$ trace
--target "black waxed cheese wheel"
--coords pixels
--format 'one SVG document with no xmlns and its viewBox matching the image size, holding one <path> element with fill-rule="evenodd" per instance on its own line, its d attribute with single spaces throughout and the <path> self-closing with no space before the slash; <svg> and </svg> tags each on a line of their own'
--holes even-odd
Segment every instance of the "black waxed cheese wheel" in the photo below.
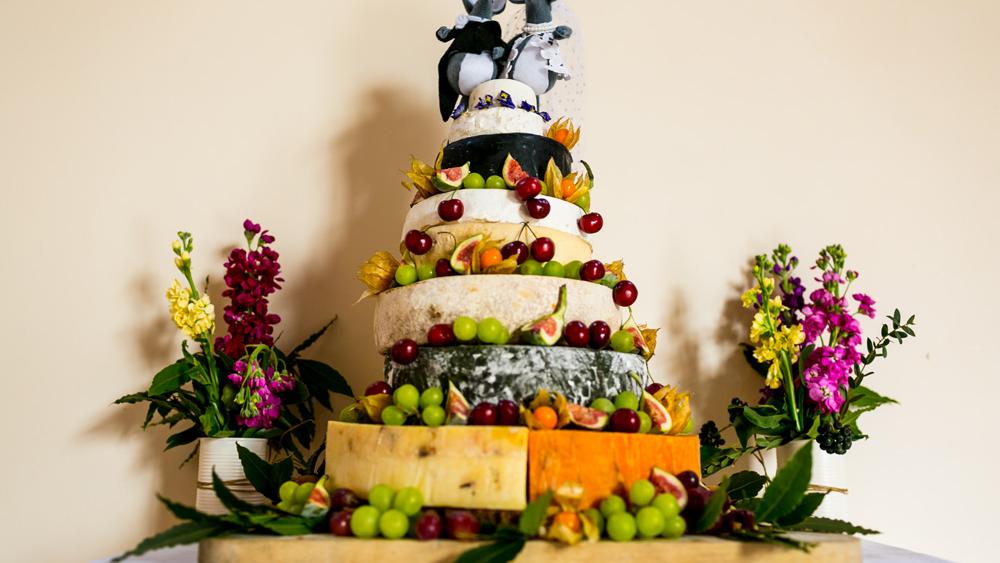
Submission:
<svg viewBox="0 0 1000 563">
<path fill-rule="evenodd" d="M 606 397 L 613 400 L 618 393 L 627 389 L 639 394 L 640 386 L 629 373 L 634 373 L 644 385 L 650 382 L 646 363 L 640 355 L 582 348 L 511 345 L 501 346 L 465 345 L 445 347 L 421 347 L 415 361 L 405 365 L 396 363 L 387 357 L 385 365 L 386 381 L 394 387 L 407 383 L 413 384 L 422 390 L 435 385 L 447 391 L 449 380 L 457 386 L 471 406 L 483 401 L 513 400 L 519 402 L 532 398 L 542 388 L 565 395 L 571 403 L 587 405 L 595 398 Z"/>
<path fill-rule="evenodd" d="M 479 135 L 467 138 L 446 145 L 443 150 L 442 168 L 459 167 L 469 161 L 471 171 L 487 177 L 491 175 L 502 175 L 503 166 L 508 154 L 512 156 L 526 173 L 537 178 L 544 178 L 550 157 L 565 176 L 571 172 L 572 157 L 569 150 L 563 145 L 547 137 L 531 134 L 511 133 L 507 134 Z"/>
</svg>

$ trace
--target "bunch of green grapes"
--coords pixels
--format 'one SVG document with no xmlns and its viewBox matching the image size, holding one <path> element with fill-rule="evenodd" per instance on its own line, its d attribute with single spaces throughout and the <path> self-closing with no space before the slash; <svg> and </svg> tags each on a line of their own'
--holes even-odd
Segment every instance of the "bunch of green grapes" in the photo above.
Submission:
<svg viewBox="0 0 1000 563">
<path fill-rule="evenodd" d="M 446 414 L 442 404 L 444 400 L 443 391 L 437 387 L 430 387 L 421 393 L 413 384 L 403 384 L 392 393 L 393 404 L 386 407 L 381 414 L 381 420 L 385 425 L 397 426 L 405 424 L 409 416 L 418 416 L 425 425 L 432 427 L 440 426 L 445 422 Z"/>
</svg>

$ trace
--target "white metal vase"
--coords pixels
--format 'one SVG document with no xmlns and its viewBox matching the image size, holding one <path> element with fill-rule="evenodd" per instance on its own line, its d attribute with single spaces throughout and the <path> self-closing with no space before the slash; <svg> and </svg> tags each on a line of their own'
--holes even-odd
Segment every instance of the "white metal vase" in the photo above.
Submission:
<svg viewBox="0 0 1000 563">
<path fill-rule="evenodd" d="M 810 482 L 810 488 L 820 492 L 830 490 L 820 506 L 814 514 L 814 516 L 842 519 L 849 519 L 848 490 L 848 475 L 845 456 L 829 454 L 823 451 L 816 443 L 812 441 L 812 476 Z M 796 440 L 777 448 L 777 464 L 779 468 L 783 467 L 798 450 L 810 442 L 803 440 Z"/>
<path fill-rule="evenodd" d="M 199 442 L 199 461 L 196 500 L 196 508 L 200 511 L 211 514 L 224 514 L 228 511 L 215 494 L 212 481 L 213 469 L 225 485 L 239 498 L 251 504 L 262 504 L 268 501 L 265 497 L 257 492 L 247 479 L 238 455 L 237 443 L 265 460 L 268 456 L 268 444 L 266 439 L 260 438 L 201 438 Z"/>
</svg>

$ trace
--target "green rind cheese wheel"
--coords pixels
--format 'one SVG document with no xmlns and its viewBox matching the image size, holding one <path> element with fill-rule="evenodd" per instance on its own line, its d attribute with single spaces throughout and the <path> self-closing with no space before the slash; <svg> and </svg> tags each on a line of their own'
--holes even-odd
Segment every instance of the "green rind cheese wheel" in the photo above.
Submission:
<svg viewBox="0 0 1000 563">
<path fill-rule="evenodd" d="M 646 362 L 640 355 L 582 348 L 510 345 L 500 346 L 468 345 L 438 348 L 422 346 L 415 361 L 405 365 L 396 363 L 387 357 L 385 365 L 386 381 L 395 387 L 407 383 L 415 384 L 420 390 L 434 385 L 447 390 L 449 380 L 455 384 L 472 406 L 483 401 L 513 400 L 520 402 L 532 397 L 542 388 L 565 395 L 571 403 L 587 405 L 597 397 L 613 398 L 626 388 L 639 394 L 640 386 L 629 373 L 634 373 L 643 384 L 650 382 Z"/>
</svg>

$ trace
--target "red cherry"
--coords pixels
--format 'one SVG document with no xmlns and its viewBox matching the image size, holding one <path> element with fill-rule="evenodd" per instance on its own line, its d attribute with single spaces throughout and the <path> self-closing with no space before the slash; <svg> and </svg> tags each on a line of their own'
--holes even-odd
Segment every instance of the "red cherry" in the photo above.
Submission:
<svg viewBox="0 0 1000 563">
<path fill-rule="evenodd" d="M 567 344 L 573 347 L 585 347 L 589 344 L 590 338 L 590 331 L 585 323 L 579 321 L 571 321 L 565 325 L 563 334 Z"/>
<path fill-rule="evenodd" d="M 504 245 L 501 249 L 502 257 L 505 259 L 516 254 L 517 256 L 517 263 L 521 264 L 529 258 L 529 249 L 527 244 L 521 241 L 513 241 Z"/>
<path fill-rule="evenodd" d="M 353 511 L 353 509 L 346 509 L 337 512 L 330 517 L 329 524 L 330 533 L 336 536 L 347 537 L 352 535 L 350 527 L 350 522 Z"/>
<path fill-rule="evenodd" d="M 539 237 L 534 240 L 531 245 L 531 254 L 534 259 L 540 262 L 548 262 L 554 257 L 555 249 L 555 245 L 551 238 L 545 237 Z"/>
<path fill-rule="evenodd" d="M 497 405 L 497 419 L 496 424 L 503 426 L 514 426 L 518 424 L 520 416 L 519 408 L 516 402 L 505 399 L 499 401 Z"/>
<path fill-rule="evenodd" d="M 391 351 L 391 357 L 394 362 L 401 364 L 407 364 L 411 363 L 416 359 L 418 351 L 417 343 L 411 339 L 402 339 L 393 344 Z"/>
<path fill-rule="evenodd" d="M 362 500 L 349 489 L 343 488 L 339 488 L 330 493 L 330 509 L 335 510 L 352 509 L 362 505 Z"/>
<path fill-rule="evenodd" d="M 529 215 L 535 219 L 542 219 L 548 216 L 551 209 L 551 205 L 549 201 L 543 198 L 535 197 L 525 201 L 525 206 Z"/>
<path fill-rule="evenodd" d="M 369 385 L 365 390 L 365 396 L 368 396 L 380 394 L 391 394 L 392 390 L 390 386 L 387 382 L 383 381 L 377 381 Z"/>
<path fill-rule="evenodd" d="M 611 416 L 609 421 L 609 425 L 612 431 L 616 432 L 633 433 L 639 432 L 640 424 L 640 419 L 637 413 L 631 409 L 623 408 L 615 411 Z"/>
<path fill-rule="evenodd" d="M 638 290 L 633 282 L 626 280 L 622 280 L 617 283 L 613 289 L 613 299 L 617 306 L 624 307 L 631 306 L 636 300 L 638 296 Z"/>
<path fill-rule="evenodd" d="M 475 406 L 469 415 L 468 422 L 471 425 L 482 425 L 484 426 L 497 424 L 497 406 L 489 402 L 482 402 Z"/>
<path fill-rule="evenodd" d="M 455 337 L 451 324 L 442 324 L 434 324 L 428 331 L 427 338 L 429 344 L 433 346 L 445 346 L 453 344 L 455 341 Z"/>
<path fill-rule="evenodd" d="M 460 199 L 452 198 L 440 202 L 438 206 L 438 213 L 441 218 L 446 221 L 457 221 L 464 215 L 464 205 Z"/>
<path fill-rule="evenodd" d="M 595 349 L 601 349 L 608 345 L 612 332 L 610 326 L 606 322 L 599 320 L 592 322 L 589 328 L 590 338 L 590 346 Z"/>
<path fill-rule="evenodd" d="M 663 388 L 663 384 L 655 382 L 646 386 L 645 391 L 650 394 L 654 394 Z"/>
<path fill-rule="evenodd" d="M 435 269 L 436 277 L 444 277 L 452 275 L 454 272 L 450 265 L 450 261 L 446 258 L 442 258 L 437 261 L 435 265 Z"/>
<path fill-rule="evenodd" d="M 419 540 L 432 540 L 437 539 L 441 536 L 444 526 L 442 519 L 434 510 L 426 510 L 417 519 L 414 525 L 415 534 Z"/>
<path fill-rule="evenodd" d="M 447 510 L 445 513 L 445 529 L 448 537 L 453 539 L 466 540 L 474 539 L 479 532 L 479 523 L 475 515 L 471 512 L 467 510 Z"/>
<path fill-rule="evenodd" d="M 580 230 L 587 234 L 593 234 L 599 232 L 603 226 L 603 218 L 598 212 L 591 212 L 585 214 L 578 219 L 578 226 Z"/>
<path fill-rule="evenodd" d="M 591 260 L 586 262 L 581 266 L 580 277 L 582 280 L 595 282 L 601 280 L 605 275 L 605 266 L 598 260 Z"/>
<path fill-rule="evenodd" d="M 433 244 L 432 238 L 426 233 L 422 231 L 414 229 L 407 232 L 404 239 L 405 245 L 408 251 L 415 255 L 423 255 L 430 251 Z"/>
<path fill-rule="evenodd" d="M 527 200 L 538 196 L 542 191 L 542 185 L 539 179 L 532 177 L 526 177 L 517 182 L 515 189 L 517 196 L 522 200 Z"/>
</svg>

